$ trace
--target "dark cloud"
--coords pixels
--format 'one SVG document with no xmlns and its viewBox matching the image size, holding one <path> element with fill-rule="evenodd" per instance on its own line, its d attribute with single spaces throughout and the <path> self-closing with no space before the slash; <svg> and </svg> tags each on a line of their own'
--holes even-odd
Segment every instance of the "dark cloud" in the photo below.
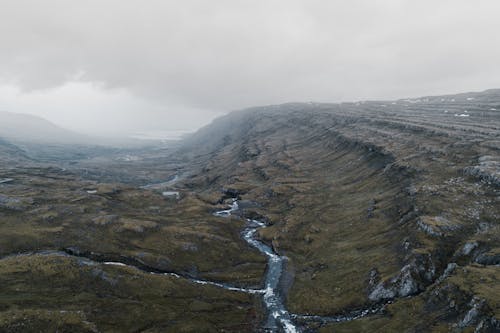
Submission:
<svg viewBox="0 0 500 333">
<path fill-rule="evenodd" d="M 217 0 L 213 1 L 199 0 L 88 0 L 84 1 L 50 0 L 2 0 L 0 12 L 0 84 L 21 88 L 28 95 L 41 92 L 48 94 L 75 81 L 88 83 L 102 91 L 118 90 L 144 102 L 142 111 L 154 118 L 180 120 L 185 122 L 198 115 L 205 121 L 218 112 L 254 105 L 296 101 L 332 101 L 399 97 L 500 87 L 500 41 L 498 36 L 500 4 L 497 0 L 423 0 L 355 0 L 351 1 L 295 0 Z M 115 112 L 124 105 L 118 103 L 113 111 L 113 104 L 101 112 Z M 123 111 L 123 117 L 133 117 L 135 110 Z M 75 112 L 86 112 L 82 108 L 75 106 Z M 59 111 L 53 111 L 52 116 L 56 118 Z"/>
</svg>

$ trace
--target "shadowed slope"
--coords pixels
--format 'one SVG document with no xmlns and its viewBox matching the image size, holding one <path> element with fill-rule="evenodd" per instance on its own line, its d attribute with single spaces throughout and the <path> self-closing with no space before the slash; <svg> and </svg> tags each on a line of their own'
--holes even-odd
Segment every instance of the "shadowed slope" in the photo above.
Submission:
<svg viewBox="0 0 500 333">
<path fill-rule="evenodd" d="M 190 160 L 194 159 L 190 178 L 185 180 L 185 185 L 203 192 L 209 198 L 222 188 L 231 189 L 244 199 L 257 202 L 261 206 L 251 210 L 267 217 L 273 225 L 261 232 L 261 236 L 278 251 L 291 259 L 288 266 L 289 278 L 283 281 L 283 288 L 289 288 L 288 305 L 292 312 L 319 314 L 335 314 L 390 299 L 416 295 L 419 312 L 415 321 L 398 320 L 391 322 L 396 331 L 412 325 L 429 325 L 424 319 L 430 316 L 430 290 L 439 292 L 444 283 L 454 283 L 454 292 L 447 296 L 450 300 L 480 298 L 488 305 L 475 320 L 463 325 L 478 325 L 500 311 L 496 301 L 500 289 L 498 283 L 492 280 L 487 293 L 479 295 L 465 287 L 468 281 L 456 279 L 439 279 L 450 264 L 457 262 L 465 267 L 495 261 L 498 255 L 499 179 L 500 93 L 497 89 L 486 92 L 402 100 L 391 102 L 367 102 L 336 104 L 289 104 L 249 109 L 223 117 L 191 138 L 180 154 Z M 441 325 L 458 324 L 470 309 L 465 305 L 453 310 L 441 305 L 447 318 Z M 409 310 L 401 300 L 387 308 L 397 316 Z M 473 247 L 475 251 L 462 251 L 464 247 Z"/>
</svg>

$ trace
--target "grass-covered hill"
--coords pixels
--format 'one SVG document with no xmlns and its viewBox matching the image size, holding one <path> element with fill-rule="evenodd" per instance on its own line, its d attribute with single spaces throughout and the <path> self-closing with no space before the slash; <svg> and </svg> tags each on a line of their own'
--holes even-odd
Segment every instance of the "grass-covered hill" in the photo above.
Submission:
<svg viewBox="0 0 500 333">
<path fill-rule="evenodd" d="M 57 164 L 58 151 L 44 159 L 42 153 L 28 157 L 16 146 L 0 141 L 0 179 L 10 179 L 0 185 L 0 332 L 260 332 L 265 317 L 260 296 L 190 282 L 189 278 L 227 283 L 238 287 L 261 287 L 267 259 L 241 239 L 243 219 L 215 217 L 211 214 L 228 203 L 229 196 L 239 196 L 245 216 L 265 219 L 271 226 L 259 231 L 259 237 L 289 259 L 280 285 L 290 313 L 323 317 L 293 317 L 303 331 L 342 332 L 498 332 L 500 328 L 500 90 L 412 99 L 334 104 L 296 103 L 246 109 L 220 118 L 183 142 L 178 150 L 89 151 L 90 160 Z M 327 321 L 330 316 L 385 305 L 384 311 L 340 324 Z M 162 185 L 140 188 L 138 184 L 162 180 Z M 162 191 L 179 191 L 179 199 L 162 195 Z M 108 261 L 127 263 L 131 266 L 107 265 Z M 175 273 L 181 277 L 149 273 Z"/>
<path fill-rule="evenodd" d="M 198 132 L 180 153 L 194 165 L 185 185 L 209 196 L 223 188 L 236 189 L 243 199 L 254 201 L 262 206 L 256 212 L 268 218 L 273 225 L 260 235 L 279 252 L 290 258 L 288 269 L 288 307 L 292 312 L 325 315 L 337 314 L 392 300 L 385 315 L 324 327 L 323 331 L 446 331 L 462 327 L 497 327 L 500 316 L 500 242 L 500 90 L 490 90 L 485 92 L 392 101 L 333 104 L 297 103 L 255 108 L 230 114 Z"/>
</svg>

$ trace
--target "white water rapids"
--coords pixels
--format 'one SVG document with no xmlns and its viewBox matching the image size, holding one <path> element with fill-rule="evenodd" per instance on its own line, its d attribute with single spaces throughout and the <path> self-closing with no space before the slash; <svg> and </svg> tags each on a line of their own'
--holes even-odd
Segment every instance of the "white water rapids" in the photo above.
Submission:
<svg viewBox="0 0 500 333">
<path fill-rule="evenodd" d="M 257 249 L 268 257 L 268 264 L 265 279 L 263 293 L 263 302 L 266 308 L 268 314 L 265 324 L 264 329 L 270 332 L 283 331 L 287 333 L 296 333 L 300 331 L 294 324 L 290 313 L 286 309 L 279 291 L 279 284 L 283 271 L 283 264 L 287 257 L 280 256 L 275 253 L 272 248 L 260 241 L 256 237 L 256 233 L 258 229 L 267 227 L 265 223 L 255 220 L 251 220 L 247 219 L 248 224 L 242 233 L 243 238 L 248 244 Z M 228 217 L 233 212 L 239 209 L 237 200 L 234 200 L 230 208 L 226 210 L 217 211 L 214 215 L 222 217 Z"/>
</svg>

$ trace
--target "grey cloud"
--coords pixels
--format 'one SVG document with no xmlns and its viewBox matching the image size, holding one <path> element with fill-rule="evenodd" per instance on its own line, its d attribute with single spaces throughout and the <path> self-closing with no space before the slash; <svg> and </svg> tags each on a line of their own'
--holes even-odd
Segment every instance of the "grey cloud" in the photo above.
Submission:
<svg viewBox="0 0 500 333">
<path fill-rule="evenodd" d="M 253 105 L 307 100 L 332 101 L 372 98 L 391 98 L 499 87 L 500 77 L 499 2 L 495 0 L 442 0 L 438 1 L 388 0 L 321 1 L 317 0 L 215 0 L 164 0 L 88 0 L 84 1 L 50 0 L 2 0 L 0 14 L 0 82 L 20 87 L 27 92 L 58 87 L 73 81 L 99 83 L 103 89 L 125 89 L 129 94 L 166 107 L 159 109 L 176 114 L 169 105 L 180 105 L 198 110 L 224 111 Z"/>
</svg>

